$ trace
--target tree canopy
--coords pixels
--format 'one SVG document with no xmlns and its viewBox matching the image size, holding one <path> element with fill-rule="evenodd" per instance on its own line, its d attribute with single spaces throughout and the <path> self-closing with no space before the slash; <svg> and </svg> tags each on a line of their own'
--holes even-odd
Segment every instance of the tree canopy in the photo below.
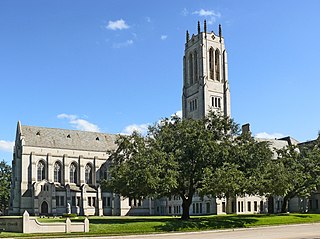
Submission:
<svg viewBox="0 0 320 239">
<path fill-rule="evenodd" d="M 281 210 L 283 212 L 288 212 L 288 201 L 297 196 L 305 197 L 318 190 L 320 182 L 320 142 L 319 138 L 314 142 L 299 146 L 291 145 L 277 151 L 278 155 L 278 159 L 272 161 L 268 168 L 268 173 L 266 173 L 266 180 L 269 180 L 269 189 L 267 189 L 271 194 L 281 196 L 283 197 L 283 202 Z"/>
<path fill-rule="evenodd" d="M 5 213 L 6 209 L 8 209 L 9 204 L 10 194 L 11 176 L 12 172 L 11 166 L 9 166 L 3 159 L 0 163 L 0 211 L 3 213 Z"/>
<path fill-rule="evenodd" d="M 106 187 L 126 197 L 132 197 L 136 198 L 147 197 L 180 196 L 182 200 L 182 219 L 188 219 L 193 195 L 197 192 L 204 194 L 223 195 L 230 193 L 256 193 L 257 189 L 251 184 L 258 185 L 257 171 L 263 161 L 272 157 L 267 144 L 255 142 L 250 135 L 239 135 L 239 127 L 233 120 L 212 112 L 205 118 L 200 120 L 182 119 L 175 117 L 165 120 L 149 128 L 148 134 L 144 137 L 135 132 L 129 136 L 120 136 L 116 142 L 118 147 L 111 155 L 112 165 L 111 172 L 112 178 L 106 182 Z M 211 184 L 214 179 L 222 180 L 215 184 Z M 251 183 L 246 183 L 249 179 Z"/>
</svg>

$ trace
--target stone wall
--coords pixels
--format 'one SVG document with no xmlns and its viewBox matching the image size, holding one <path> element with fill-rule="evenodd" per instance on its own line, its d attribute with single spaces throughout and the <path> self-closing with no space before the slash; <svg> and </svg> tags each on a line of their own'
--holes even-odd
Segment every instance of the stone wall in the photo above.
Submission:
<svg viewBox="0 0 320 239">
<path fill-rule="evenodd" d="M 34 217 L 30 217 L 27 211 L 25 211 L 22 217 L 0 217 L 0 227 L 6 231 L 11 232 L 34 233 L 53 233 L 60 232 L 64 233 L 77 232 L 89 232 L 89 221 L 86 217 L 83 223 L 72 223 L 68 217 L 65 223 L 41 223 Z"/>
</svg>

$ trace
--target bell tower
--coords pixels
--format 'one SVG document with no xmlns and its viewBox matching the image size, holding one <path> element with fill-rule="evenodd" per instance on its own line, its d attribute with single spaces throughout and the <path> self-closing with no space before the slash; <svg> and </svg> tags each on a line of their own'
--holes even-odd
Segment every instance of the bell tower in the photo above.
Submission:
<svg viewBox="0 0 320 239">
<path fill-rule="evenodd" d="M 211 108 L 213 111 L 220 112 L 225 116 L 231 116 L 230 103 L 230 92 L 228 80 L 228 74 L 227 53 L 225 48 L 224 39 L 222 35 L 221 25 L 219 25 L 219 31 L 217 35 L 213 31 L 207 32 L 206 20 L 204 23 L 203 30 L 202 32 L 198 21 L 197 34 L 190 37 L 188 30 L 186 33 L 186 40 L 183 61 L 183 83 L 182 108 L 183 118 L 187 118 L 200 119 L 207 115 Z"/>
</svg>

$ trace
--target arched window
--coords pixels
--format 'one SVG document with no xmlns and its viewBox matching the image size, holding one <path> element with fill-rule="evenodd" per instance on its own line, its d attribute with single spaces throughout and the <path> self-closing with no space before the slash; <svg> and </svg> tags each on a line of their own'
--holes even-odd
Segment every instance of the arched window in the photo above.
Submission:
<svg viewBox="0 0 320 239">
<path fill-rule="evenodd" d="M 219 81 L 220 81 L 220 53 L 218 49 L 216 49 L 215 54 L 215 72 L 216 80 Z"/>
<path fill-rule="evenodd" d="M 187 69 L 186 62 L 186 58 L 184 55 L 183 60 L 183 70 L 184 84 L 187 85 L 188 84 L 187 79 L 187 74 L 186 73 Z"/>
<path fill-rule="evenodd" d="M 92 168 L 90 164 L 87 164 L 85 168 L 85 183 L 88 184 L 92 184 Z"/>
<path fill-rule="evenodd" d="M 210 48 L 209 53 L 209 77 L 210 79 L 214 79 L 214 55 L 213 48 Z"/>
<path fill-rule="evenodd" d="M 70 166 L 70 183 L 77 183 L 77 167 L 76 163 L 72 163 Z"/>
<path fill-rule="evenodd" d="M 194 78 L 195 82 L 198 82 L 198 64 L 197 60 L 198 56 L 197 55 L 197 51 L 195 51 L 194 54 Z"/>
<path fill-rule="evenodd" d="M 46 175 L 45 170 L 45 164 L 42 160 L 38 162 L 37 169 L 37 180 L 40 181 L 44 179 L 45 179 Z"/>
<path fill-rule="evenodd" d="M 226 63 L 226 60 L 227 54 L 225 49 L 223 52 L 222 68 L 222 81 L 226 80 L 225 79 L 226 71 L 225 67 Z"/>
<path fill-rule="evenodd" d="M 191 53 L 189 56 L 189 81 L 191 85 L 192 85 L 194 81 L 193 76 L 193 66 L 194 68 L 193 63 L 193 57 Z"/>
<path fill-rule="evenodd" d="M 56 162 L 54 165 L 54 182 L 58 182 L 61 183 L 62 181 L 61 182 L 62 176 L 62 166 L 60 162 Z"/>
</svg>

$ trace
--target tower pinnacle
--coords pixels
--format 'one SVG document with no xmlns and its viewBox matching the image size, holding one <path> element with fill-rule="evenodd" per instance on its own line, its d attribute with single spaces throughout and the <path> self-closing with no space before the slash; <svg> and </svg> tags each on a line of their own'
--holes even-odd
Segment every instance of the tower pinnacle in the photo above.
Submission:
<svg viewBox="0 0 320 239">
<path fill-rule="evenodd" d="M 204 31 L 206 34 L 207 30 L 206 19 L 205 21 L 204 19 Z"/>
</svg>

